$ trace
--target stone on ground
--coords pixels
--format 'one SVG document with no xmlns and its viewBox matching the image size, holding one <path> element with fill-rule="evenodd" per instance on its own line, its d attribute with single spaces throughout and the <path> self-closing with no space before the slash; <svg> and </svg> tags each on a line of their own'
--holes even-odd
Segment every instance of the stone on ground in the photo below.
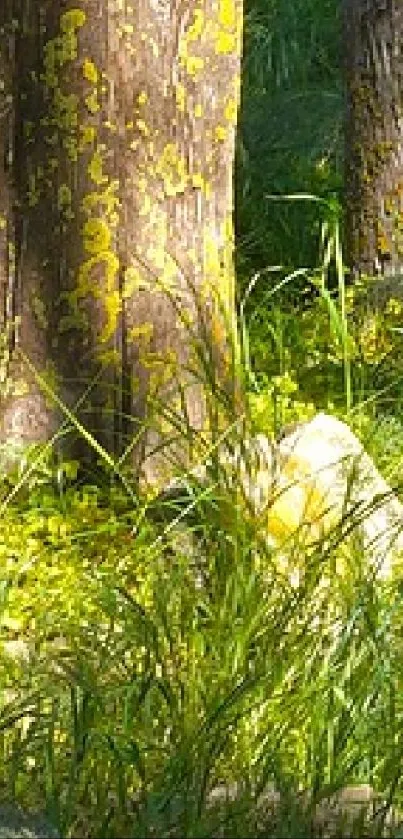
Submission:
<svg viewBox="0 0 403 839">
<path fill-rule="evenodd" d="M 56 829 L 52 826 L 40 815 L 34 815 L 26 814 L 16 805 L 7 804 L 0 806 L 0 839 L 61 839 Z"/>
</svg>

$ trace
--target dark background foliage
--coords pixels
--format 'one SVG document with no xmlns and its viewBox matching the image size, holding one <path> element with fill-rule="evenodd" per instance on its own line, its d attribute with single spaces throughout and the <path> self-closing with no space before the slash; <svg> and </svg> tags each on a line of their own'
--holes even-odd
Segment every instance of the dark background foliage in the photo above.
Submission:
<svg viewBox="0 0 403 839">
<path fill-rule="evenodd" d="M 340 20 L 339 0 L 248 0 L 246 7 L 242 101 L 238 139 L 236 178 L 237 197 L 236 214 L 238 268 L 241 281 L 269 265 L 282 265 L 287 270 L 300 266 L 314 267 L 317 263 L 320 223 L 323 219 L 323 206 L 305 201 L 274 201 L 266 196 L 302 193 L 310 193 L 341 202 L 343 150 L 342 131 L 343 117 Z"/>
</svg>

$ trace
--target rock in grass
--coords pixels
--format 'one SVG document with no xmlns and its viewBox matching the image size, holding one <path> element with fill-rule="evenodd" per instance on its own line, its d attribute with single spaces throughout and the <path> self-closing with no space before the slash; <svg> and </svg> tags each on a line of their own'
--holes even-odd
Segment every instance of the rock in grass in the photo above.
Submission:
<svg viewBox="0 0 403 839">
<path fill-rule="evenodd" d="M 320 413 L 279 443 L 275 493 L 268 510 L 268 530 L 277 543 L 303 527 L 305 539 L 314 541 L 335 531 L 340 538 L 354 532 L 359 538 L 366 562 L 372 567 L 378 579 L 390 578 L 394 559 L 403 549 L 403 506 L 376 467 L 372 459 L 347 424 L 332 416 Z"/>
<path fill-rule="evenodd" d="M 40 815 L 34 815 L 26 814 L 16 805 L 7 804 L 0 806 L 0 839 L 60 839 L 60 835 L 55 828 L 51 825 Z"/>
<path fill-rule="evenodd" d="M 197 495 L 203 487 L 218 484 L 238 489 L 254 514 L 258 515 L 266 528 L 268 545 L 282 551 L 296 535 L 306 548 L 329 536 L 335 536 L 338 542 L 354 534 L 355 541 L 362 549 L 362 555 L 379 580 L 390 578 L 395 556 L 403 552 L 403 506 L 347 424 L 330 415 L 319 413 L 310 421 L 300 424 L 273 444 L 265 435 L 259 434 L 252 438 L 243 440 L 231 450 L 223 445 L 210 463 L 203 464 L 192 471 L 191 475 L 198 485 Z M 168 499 L 187 489 L 185 482 L 177 479 L 168 486 L 163 496 Z M 192 509 L 195 495 L 193 490 L 187 497 L 188 510 Z"/>
<path fill-rule="evenodd" d="M 244 800 L 244 812 L 248 812 L 248 801 L 250 809 L 249 817 L 256 823 L 258 833 L 271 837 L 289 835 L 293 825 L 298 836 L 307 835 L 324 839 L 345 839 L 352 836 L 370 837 L 375 836 L 383 837 L 402 835 L 396 832 L 402 825 L 402 816 L 383 795 L 376 793 L 370 785 L 366 784 L 345 787 L 328 797 L 322 797 L 315 807 L 309 791 L 281 793 L 270 783 L 254 802 L 246 796 Z M 221 823 L 225 826 L 225 817 L 231 814 L 231 810 L 243 797 L 242 789 L 236 783 L 228 785 L 222 784 L 212 789 L 207 796 L 206 805 L 207 810 L 221 816 Z M 306 828 L 307 833 L 301 834 L 301 828 Z M 214 835 L 226 835 L 223 831 Z"/>
</svg>

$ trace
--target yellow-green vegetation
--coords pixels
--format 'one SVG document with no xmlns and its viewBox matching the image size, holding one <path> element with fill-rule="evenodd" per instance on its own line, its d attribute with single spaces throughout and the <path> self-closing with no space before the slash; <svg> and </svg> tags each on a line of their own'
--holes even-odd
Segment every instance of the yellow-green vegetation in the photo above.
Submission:
<svg viewBox="0 0 403 839">
<path fill-rule="evenodd" d="M 179 59 L 188 76 L 196 78 L 204 71 L 206 62 L 203 55 L 199 54 L 199 45 L 211 39 L 213 43 L 213 52 L 217 56 L 226 55 L 237 52 L 241 35 L 242 19 L 238 5 L 235 0 L 219 0 L 215 14 L 206 20 L 202 6 L 194 8 L 192 21 L 181 37 L 178 51 Z"/>
<path fill-rule="evenodd" d="M 76 9 L 72 8 L 63 13 L 60 17 L 60 28 L 57 36 L 47 41 L 44 48 L 44 71 L 41 80 L 52 95 L 52 103 L 51 116 L 44 118 L 43 123 L 50 130 L 46 140 L 51 146 L 60 138 L 67 155 L 72 161 L 76 161 L 78 156 L 77 140 L 78 116 L 78 96 L 63 89 L 64 72 L 66 67 L 78 57 L 78 31 L 85 25 L 86 15 L 83 9 Z"/>
<path fill-rule="evenodd" d="M 6 466 L 11 447 L 0 448 L 0 797 L 48 814 L 63 837 L 210 837 L 373 836 L 376 825 L 316 827 L 312 812 L 322 799 L 347 784 L 370 784 L 403 811 L 401 760 L 403 726 L 401 580 L 399 568 L 388 582 L 373 579 L 357 537 L 341 540 L 344 520 L 324 535 L 320 520 L 328 515 L 314 485 L 303 526 L 299 527 L 307 487 L 293 487 L 256 515 L 233 471 L 229 477 L 216 454 L 220 444 L 242 442 L 244 434 L 260 432 L 275 440 L 289 423 L 310 419 L 322 408 L 348 422 L 402 501 L 401 466 L 403 456 L 402 303 L 397 287 L 380 310 L 368 306 L 371 279 L 347 286 L 340 243 L 340 172 L 336 164 L 337 127 L 325 112 L 324 99 L 336 114 L 340 81 L 335 72 L 337 0 L 293 0 L 293 4 L 256 0 L 245 34 L 255 51 L 245 65 L 243 129 L 239 136 L 237 226 L 237 321 L 232 266 L 232 217 L 214 221 L 214 169 L 235 126 L 239 93 L 235 77 L 215 104 L 218 116 L 207 135 L 213 97 L 203 96 L 203 82 L 238 49 L 242 26 L 236 0 L 216 0 L 206 21 L 206 4 L 148 4 L 157 14 L 170 5 L 186 11 L 177 39 L 178 59 L 171 90 L 175 120 L 187 118 L 213 148 L 193 160 L 177 129 L 167 136 L 153 130 L 153 89 L 141 78 L 123 123 L 103 112 L 110 81 L 89 48 L 79 49 L 91 5 L 84 1 L 62 12 L 56 36 L 45 42 L 43 83 L 51 109 L 42 126 L 49 154 L 46 161 L 29 167 L 27 202 L 35 216 L 47 189 L 57 209 L 61 235 L 74 230 L 80 258 L 76 278 L 59 296 L 68 311 L 59 323 L 62 347 L 67 330 L 89 328 L 86 302 L 103 309 L 98 358 L 106 365 L 120 364 L 114 336 L 122 305 L 151 294 L 175 297 L 181 267 L 169 248 L 169 210 L 199 201 L 208 220 L 185 255 L 195 276 L 204 262 L 199 307 L 211 315 L 199 354 L 188 359 L 203 380 L 211 419 L 193 441 L 181 390 L 163 404 L 155 425 L 188 444 L 209 467 L 207 485 L 174 464 L 183 490 L 141 493 L 126 460 L 117 464 L 70 412 L 64 414 L 100 458 L 94 470 L 62 458 L 64 427 L 54 445 L 20 452 L 13 471 Z M 117 246 L 122 185 L 110 172 L 108 143 L 123 129 L 135 164 L 131 182 L 141 223 L 137 250 L 120 266 Z M 130 322 L 126 340 L 149 379 L 149 402 L 178 374 L 179 345 L 159 347 L 153 318 Z M 146 43 L 152 62 L 160 58 L 154 34 L 135 28 L 136 5 L 117 0 L 108 5 L 123 18 L 118 28 L 125 60 Z M 389 259 L 391 235 L 400 235 L 400 192 L 391 190 L 377 229 L 379 255 Z M 9 324 L 0 338 L 0 397 L 5 400 L 25 383 L 8 381 L 13 332 Z M 233 362 L 245 387 L 245 401 L 234 407 L 216 374 L 219 363 L 230 374 Z M 281 792 L 284 804 L 280 812 L 256 813 L 259 794 L 268 784 Z M 368 189 L 393 150 L 376 142 L 368 157 Z M 28 300 L 38 330 L 45 330 L 49 313 L 37 290 Z M 211 789 L 238 784 L 238 792 L 220 808 L 209 806 Z M 60 388 L 56 364 L 39 371 L 47 399 Z M 197 312 L 178 307 L 178 329 L 195 328 Z M 85 177 L 82 204 L 76 206 L 75 164 Z M 268 530 L 289 540 L 281 555 L 268 539 Z M 242 352 L 225 338 L 237 326 L 243 337 Z M 23 125 L 28 151 L 33 150 L 34 124 Z M 267 194 L 276 191 L 294 198 L 269 204 Z M 83 94 L 70 93 L 70 74 L 76 74 Z M 130 374 L 132 390 L 145 386 L 134 370 Z M 0 230 L 8 231 L 8 214 L 1 212 Z M 319 200 L 294 202 L 298 192 Z M 318 88 L 332 95 L 315 99 Z"/>
<path fill-rule="evenodd" d="M 121 308 L 117 279 L 119 264 L 114 242 L 118 219 L 118 182 L 105 172 L 105 146 L 98 141 L 98 125 L 93 119 L 101 108 L 99 99 L 101 74 L 90 54 L 79 59 L 79 34 L 87 20 L 85 8 L 71 8 L 60 15 L 59 30 L 56 36 L 46 41 L 44 48 L 44 70 L 41 81 L 51 101 L 49 115 L 42 119 L 45 141 L 50 146 L 57 144 L 61 146 L 71 166 L 86 160 L 89 189 L 83 198 L 81 208 L 76 206 L 74 178 L 58 184 L 56 199 L 60 223 L 56 230 L 68 235 L 77 216 L 81 228 L 83 259 L 78 268 L 75 286 L 69 291 L 63 289 L 59 300 L 66 300 L 70 311 L 60 319 L 60 334 L 75 328 L 81 330 L 87 325 L 88 319 L 79 302 L 81 298 L 102 300 L 105 316 L 98 335 L 98 357 L 108 364 L 117 354 L 105 346 L 114 335 Z M 38 167 L 29 175 L 28 204 L 32 207 L 38 205 L 46 189 L 53 189 L 52 177 L 47 181 L 43 170 Z M 69 75 L 76 73 L 79 62 L 84 83 L 82 102 L 77 93 L 69 91 Z M 51 154 L 46 161 L 46 175 L 59 167 L 61 161 Z M 83 121 L 83 105 L 87 112 L 87 119 Z M 42 317 L 40 324 L 44 328 L 45 322 Z"/>
<path fill-rule="evenodd" d="M 206 495 L 194 484 L 196 502 L 136 502 L 119 483 L 78 481 L 78 462 L 56 463 L 36 449 L 21 465 L 21 473 L 3 482 L 1 560 L 3 593 L 0 617 L 1 746 L 3 758 L 0 773 L 2 788 L 27 808 L 47 807 L 65 837 L 99 835 L 108 810 L 108 835 L 186 835 L 186 824 L 216 836 L 219 815 L 206 807 L 206 790 L 221 783 L 250 783 L 247 822 L 237 815 L 245 835 L 255 835 L 253 792 L 265 779 L 311 790 L 315 781 L 323 792 L 341 765 L 349 783 L 365 781 L 368 760 L 374 761 L 373 786 L 384 790 L 394 774 L 387 761 L 391 745 L 400 735 L 400 698 L 395 690 L 393 716 L 390 707 L 390 690 L 398 684 L 401 655 L 398 588 L 391 584 L 375 587 L 357 556 L 343 556 L 337 547 L 316 546 L 303 573 L 302 589 L 296 576 L 285 573 L 279 557 L 264 546 L 261 521 L 252 519 L 239 494 L 223 487 Z M 165 797 L 177 803 L 171 810 L 158 808 Z M 11 499 L 12 487 L 19 481 L 21 491 Z M 294 548 L 308 561 L 298 538 Z M 180 511 L 186 512 L 180 523 L 171 526 Z M 117 797 L 112 815 L 109 809 L 110 796 Z M 372 714 L 363 713 L 370 697 Z"/>
<path fill-rule="evenodd" d="M 69 294 L 69 301 L 74 306 L 81 297 L 91 296 L 102 301 L 105 311 L 105 323 L 99 338 L 100 343 L 99 352 L 104 353 L 103 345 L 108 342 L 115 332 L 119 314 L 122 306 L 117 283 L 119 260 L 114 248 L 114 234 L 118 221 L 117 207 L 119 202 L 117 197 L 118 181 L 109 179 L 104 173 L 103 166 L 102 149 L 96 149 L 88 166 L 88 173 L 91 181 L 99 188 L 87 193 L 82 202 L 83 213 L 87 217 L 82 226 L 83 249 L 86 256 L 78 271 L 76 289 Z"/>
</svg>

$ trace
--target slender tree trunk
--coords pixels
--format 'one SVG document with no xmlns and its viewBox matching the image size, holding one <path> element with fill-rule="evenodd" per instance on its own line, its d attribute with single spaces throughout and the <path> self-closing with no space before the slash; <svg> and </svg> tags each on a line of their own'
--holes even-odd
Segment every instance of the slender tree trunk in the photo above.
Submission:
<svg viewBox="0 0 403 839">
<path fill-rule="evenodd" d="M 17 375 L 10 379 L 10 369 L 16 337 L 16 310 L 17 260 L 15 240 L 16 216 L 16 200 L 13 175 L 15 152 L 15 109 L 16 87 L 15 59 L 16 31 L 13 0 L 5 0 L 0 9 L 0 340 L 0 368 L 1 440 L 7 439 L 8 449 L 20 443 L 24 421 L 23 412 L 18 408 L 21 404 L 19 396 L 23 389 Z M 15 406 L 14 411 L 9 410 L 11 405 Z M 2 462 L 6 454 L 2 450 Z"/>
<path fill-rule="evenodd" d="M 403 135 L 402 109 L 403 83 L 403 63 L 401 45 L 403 37 L 403 4 L 397 0 L 344 0 L 344 26 L 346 58 L 347 112 L 346 138 L 346 260 L 355 278 L 365 275 L 395 278 L 388 286 L 398 288 L 403 267 L 403 159 L 402 155 Z"/>
<path fill-rule="evenodd" d="M 206 388 L 200 384 L 200 365 L 194 344 L 211 345 L 216 384 L 230 391 L 235 377 L 230 348 L 235 314 L 232 256 L 232 172 L 240 70 L 241 0 L 207 0 L 201 5 L 192 0 L 138 0 L 133 5 L 105 0 L 14 0 L 15 56 L 14 161 L 16 283 L 13 312 L 20 320 L 9 368 L 21 391 L 1 404 L 1 439 L 7 443 L 14 433 L 25 441 L 50 438 L 60 423 L 60 413 L 44 394 L 43 385 L 25 362 L 25 357 L 109 452 L 119 453 L 130 444 L 144 422 L 150 426 L 131 456 L 147 481 L 154 479 L 161 470 L 162 456 L 151 453 L 156 444 L 170 441 L 170 458 L 177 450 L 171 441 L 179 435 L 171 416 L 158 423 L 151 414 L 177 413 L 182 429 L 206 429 Z M 76 403 L 90 387 L 91 391 L 78 408 Z"/>
</svg>

